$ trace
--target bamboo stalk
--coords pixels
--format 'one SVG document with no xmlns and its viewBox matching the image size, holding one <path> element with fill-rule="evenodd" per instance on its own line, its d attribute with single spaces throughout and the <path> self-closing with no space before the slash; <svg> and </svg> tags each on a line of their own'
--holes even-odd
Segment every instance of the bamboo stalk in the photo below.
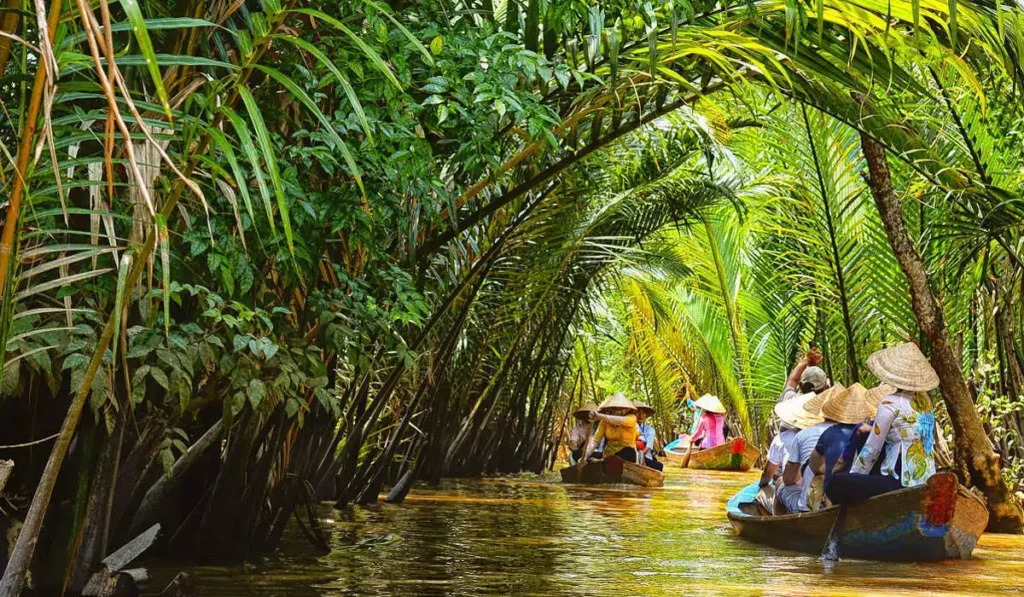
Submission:
<svg viewBox="0 0 1024 597">
<path fill-rule="evenodd" d="M 29 160 L 32 153 L 40 108 L 47 77 L 48 61 L 41 58 L 38 62 L 32 89 L 27 117 L 19 148 L 8 208 L 0 243 L 0 299 L 4 296 L 11 266 L 10 259 L 22 201 Z M 63 0 L 52 0 L 47 22 L 49 44 L 52 43 L 59 20 Z M 0 64 L 0 75 L 6 66 L 6 57 Z"/>
<path fill-rule="evenodd" d="M 15 34 L 18 26 L 19 18 L 18 8 L 19 0 L 8 0 L 5 4 L 5 11 L 0 19 L 0 31 L 11 35 Z M 10 55 L 11 46 L 13 41 L 11 37 L 4 36 L 0 36 L 0 77 L 4 74 Z"/>
</svg>

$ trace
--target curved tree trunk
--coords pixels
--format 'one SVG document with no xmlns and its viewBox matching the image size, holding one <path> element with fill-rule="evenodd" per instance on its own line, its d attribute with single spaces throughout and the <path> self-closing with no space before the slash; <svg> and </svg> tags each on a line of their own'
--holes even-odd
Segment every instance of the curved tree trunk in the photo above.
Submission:
<svg viewBox="0 0 1024 597">
<path fill-rule="evenodd" d="M 894 193 L 884 148 L 868 136 L 861 134 L 861 144 L 870 175 L 869 185 L 879 211 L 890 245 L 906 277 L 916 318 L 930 345 L 931 362 L 940 379 L 942 393 L 954 430 L 958 474 L 963 482 L 971 482 L 987 496 L 990 516 L 988 531 L 1021 533 L 1024 529 L 1024 514 L 1001 474 L 1000 460 L 986 435 L 960 367 L 960 363 L 951 343 L 941 307 L 928 279 L 927 269 L 907 229 L 901 206 Z"/>
</svg>

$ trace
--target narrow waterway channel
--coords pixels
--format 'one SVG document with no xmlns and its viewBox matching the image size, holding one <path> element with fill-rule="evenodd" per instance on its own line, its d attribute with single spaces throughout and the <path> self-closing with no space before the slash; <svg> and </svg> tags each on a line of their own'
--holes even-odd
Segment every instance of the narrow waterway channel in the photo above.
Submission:
<svg viewBox="0 0 1024 597">
<path fill-rule="evenodd" d="M 244 566 L 191 568 L 200 595 L 214 597 L 234 596 L 453 595 L 511 594 L 518 595 L 845 595 L 883 594 L 982 595 L 1024 595 L 1024 536 L 984 535 L 971 560 L 929 564 L 888 564 L 843 560 L 827 575 L 816 557 L 766 549 L 735 537 L 725 517 L 724 503 L 735 491 L 755 478 L 755 473 L 718 473 L 670 470 L 664 489 L 570 487 L 558 483 L 557 474 L 446 481 L 438 488 L 417 486 L 404 504 L 356 508 L 346 511 L 325 510 L 334 550 L 324 557 L 311 556 L 299 537 L 285 544 L 279 557 Z M 154 577 L 146 590 L 155 592 L 177 568 L 150 564 Z"/>
</svg>

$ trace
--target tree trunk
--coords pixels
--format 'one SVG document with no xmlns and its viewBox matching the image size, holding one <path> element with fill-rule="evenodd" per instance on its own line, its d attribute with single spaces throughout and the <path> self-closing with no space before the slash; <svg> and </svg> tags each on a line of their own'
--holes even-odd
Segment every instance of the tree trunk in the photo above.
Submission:
<svg viewBox="0 0 1024 597">
<path fill-rule="evenodd" d="M 891 247 L 906 277 L 916 318 L 931 347 L 931 362 L 940 379 L 942 393 L 954 430 L 958 474 L 963 482 L 973 483 L 986 495 L 990 514 L 988 531 L 1021 533 L 1024 529 L 1024 514 L 1001 474 L 1000 462 L 985 432 L 960 367 L 959 360 L 952 347 L 941 307 L 928 279 L 927 269 L 907 229 L 901 206 L 894 193 L 884 148 L 865 134 L 861 134 L 861 144 L 870 175 L 869 184 Z"/>
</svg>

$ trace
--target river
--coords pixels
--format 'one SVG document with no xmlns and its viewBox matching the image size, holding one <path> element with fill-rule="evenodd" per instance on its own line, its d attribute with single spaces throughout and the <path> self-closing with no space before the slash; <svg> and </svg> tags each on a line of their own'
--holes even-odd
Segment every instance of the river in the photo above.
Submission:
<svg viewBox="0 0 1024 597">
<path fill-rule="evenodd" d="M 201 596 L 217 597 L 391 595 L 674 595 L 861 595 L 865 594 L 1024 595 L 1024 536 L 984 535 L 971 560 L 928 564 L 894 564 L 844 560 L 827 574 L 817 558 L 758 546 L 734 536 L 725 516 L 725 501 L 741 487 L 756 479 L 756 473 L 720 473 L 672 469 L 662 489 L 566 486 L 559 483 L 557 473 L 443 482 L 440 487 L 416 486 L 404 504 L 354 508 L 346 511 L 324 510 L 334 549 L 327 556 L 313 556 L 297 535 L 281 547 L 283 555 L 243 566 L 189 568 Z M 156 595 L 175 569 L 152 565 L 153 579 L 144 589 Z"/>
</svg>

